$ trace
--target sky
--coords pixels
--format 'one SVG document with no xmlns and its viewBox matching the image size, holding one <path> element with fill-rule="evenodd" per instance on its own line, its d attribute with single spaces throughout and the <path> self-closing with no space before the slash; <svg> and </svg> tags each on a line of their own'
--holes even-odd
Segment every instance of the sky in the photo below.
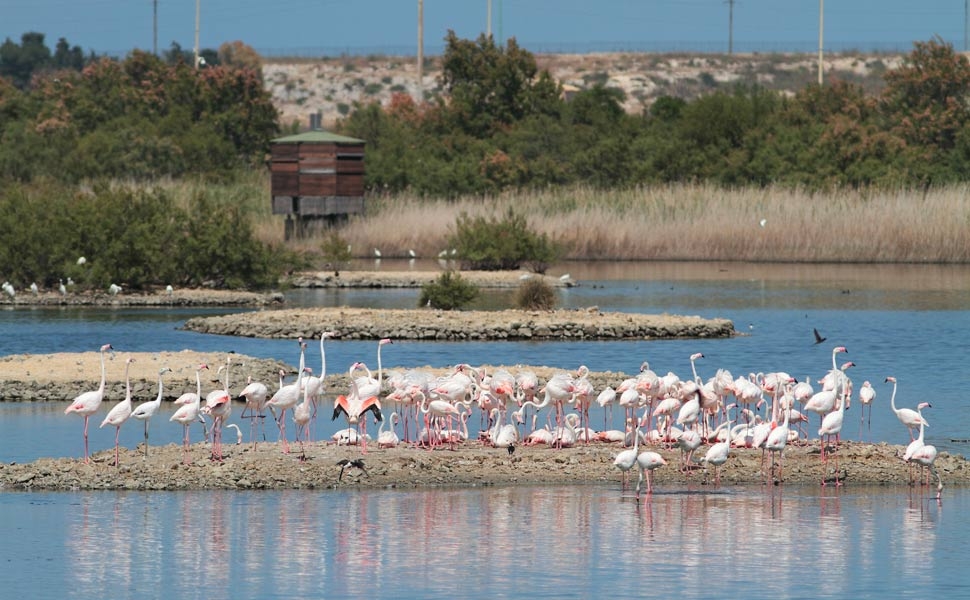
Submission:
<svg viewBox="0 0 970 600">
<path fill-rule="evenodd" d="M 727 51 L 730 9 L 733 5 L 733 39 L 735 52 L 810 52 L 817 50 L 820 0 L 492 0 L 492 32 L 500 41 L 514 36 L 520 46 L 535 53 L 638 50 L 723 52 Z M 417 0 L 200 0 L 200 47 L 215 49 L 224 42 L 240 40 L 266 55 L 415 54 L 417 46 Z M 122 56 L 134 49 L 152 50 L 153 5 L 157 1 L 159 50 L 168 49 L 174 40 L 185 49 L 193 48 L 197 0 L 0 0 L 0 38 L 18 42 L 25 31 L 40 31 L 51 49 L 62 36 L 85 51 Z M 824 5 L 824 44 L 827 51 L 860 50 L 910 51 L 913 41 L 928 40 L 937 35 L 963 51 L 966 21 L 964 0 L 828 0 Z M 424 54 L 439 54 L 449 28 L 461 38 L 473 39 L 486 30 L 488 0 L 424 0 Z"/>
</svg>

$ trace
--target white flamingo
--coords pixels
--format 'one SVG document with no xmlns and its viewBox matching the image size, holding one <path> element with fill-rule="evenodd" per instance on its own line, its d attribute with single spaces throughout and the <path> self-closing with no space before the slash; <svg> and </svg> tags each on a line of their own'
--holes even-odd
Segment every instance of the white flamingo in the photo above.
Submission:
<svg viewBox="0 0 970 600">
<path fill-rule="evenodd" d="M 65 410 L 65 414 L 75 413 L 84 417 L 84 463 L 89 462 L 88 439 L 88 431 L 89 417 L 97 412 L 103 400 L 106 381 L 106 375 L 104 357 L 105 353 L 113 350 L 111 344 L 104 344 L 100 349 L 101 379 L 98 389 L 82 393 L 74 398 L 71 403 Z"/>
<path fill-rule="evenodd" d="M 109 425 L 116 427 L 115 446 L 115 466 L 119 467 L 119 444 L 120 428 L 130 417 L 133 410 L 131 389 L 129 372 L 131 363 L 135 360 L 129 356 L 126 360 L 125 372 L 126 392 L 125 398 L 112 408 L 101 423 L 99 428 Z"/>
<path fill-rule="evenodd" d="M 913 430 L 923 424 L 928 426 L 928 422 L 915 410 L 907 408 L 903 408 L 897 409 L 895 405 L 895 399 L 897 388 L 897 382 L 895 376 L 889 376 L 884 381 L 893 383 L 893 391 L 891 397 L 891 407 L 899 420 L 909 431 L 911 441 L 915 439 Z"/>
<path fill-rule="evenodd" d="M 286 410 L 291 409 L 300 401 L 302 391 L 301 387 L 305 366 L 305 352 L 306 344 L 299 338 L 300 355 L 297 381 L 280 387 L 267 402 L 266 405 L 276 417 L 282 445 L 282 452 L 288 454 L 290 451 L 288 441 L 286 436 L 285 415 Z M 281 412 L 277 417 L 275 411 L 278 407 Z"/>
<path fill-rule="evenodd" d="M 168 367 L 162 367 L 158 373 L 158 393 L 155 400 L 145 402 L 135 408 L 130 417 L 144 421 L 144 431 L 145 457 L 147 458 L 148 454 L 149 436 L 149 426 L 151 418 L 157 414 L 160 408 L 163 396 L 163 383 L 162 378 L 165 373 L 172 370 Z"/>
<path fill-rule="evenodd" d="M 387 420 L 382 420 L 379 429 L 377 438 L 378 448 L 392 448 L 397 446 L 400 444 L 400 440 L 394 429 L 399 419 L 397 412 L 392 412 Z M 389 419 L 391 426 L 388 431 L 384 431 L 384 425 Z"/>
</svg>

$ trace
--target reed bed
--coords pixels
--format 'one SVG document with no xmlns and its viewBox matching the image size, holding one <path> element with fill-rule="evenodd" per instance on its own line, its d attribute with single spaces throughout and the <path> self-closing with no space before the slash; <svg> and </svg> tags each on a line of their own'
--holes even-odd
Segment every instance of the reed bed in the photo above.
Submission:
<svg viewBox="0 0 970 600">
<path fill-rule="evenodd" d="M 368 199 L 367 216 L 354 219 L 340 229 L 340 235 L 351 245 L 354 256 L 369 257 L 377 247 L 385 257 L 407 257 L 411 249 L 420 257 L 433 257 L 445 249 L 459 214 L 501 216 L 511 207 L 524 214 L 535 231 L 545 233 L 563 243 L 564 259 L 642 260 L 703 260 L 773 262 L 970 263 L 970 186 L 962 185 L 924 191 L 904 190 L 842 190 L 826 193 L 784 188 L 758 188 L 727 189 L 705 184 L 645 187 L 614 191 L 583 188 L 507 193 L 492 197 L 439 200 L 400 195 Z M 267 209 L 255 228 L 264 241 L 283 241 L 281 217 L 271 217 Z M 294 249 L 315 252 L 320 240 L 311 238 L 290 242 Z"/>
</svg>

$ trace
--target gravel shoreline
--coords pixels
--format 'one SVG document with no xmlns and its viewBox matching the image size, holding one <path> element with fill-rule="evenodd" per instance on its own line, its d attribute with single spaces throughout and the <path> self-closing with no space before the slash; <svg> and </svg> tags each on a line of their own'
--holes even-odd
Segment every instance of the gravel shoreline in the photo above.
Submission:
<svg viewBox="0 0 970 600">
<path fill-rule="evenodd" d="M 476 441 L 466 442 L 453 451 L 445 447 L 431 451 L 413 447 L 382 449 L 371 443 L 365 455 L 356 447 L 315 442 L 306 444 L 306 461 L 300 460 L 300 444 L 291 444 L 291 454 L 283 454 L 276 442 L 260 442 L 254 451 L 250 443 L 233 444 L 230 430 L 224 437 L 224 462 L 211 461 L 209 445 L 197 442 L 190 448 L 191 464 L 183 465 L 181 445 L 151 446 L 146 459 L 142 447 L 121 450 L 121 467 L 114 467 L 114 449 L 94 453 L 88 465 L 77 458 L 44 458 L 27 464 L 0 464 L 0 490 L 147 490 L 262 489 L 417 488 L 455 486 L 543 484 L 581 484 L 618 485 L 622 475 L 611 463 L 622 447 L 618 444 L 593 443 L 559 450 L 541 446 L 517 446 L 511 458 L 506 448 L 490 448 Z M 899 458 L 906 448 L 880 443 L 843 442 L 839 449 L 839 478 L 845 484 L 910 485 L 909 466 Z M 789 446 L 784 453 L 784 485 L 819 485 L 825 479 L 830 486 L 836 481 L 833 456 L 822 466 L 817 440 L 803 446 Z M 732 449 L 728 462 L 721 468 L 721 485 L 764 485 L 760 449 Z M 680 451 L 655 448 L 669 463 L 653 472 L 656 486 L 713 485 L 713 466 L 707 473 L 697 465 L 688 474 L 680 472 Z M 970 466 L 962 456 L 940 453 L 935 465 L 946 487 L 970 484 Z M 362 458 L 367 472 L 354 468 L 345 468 L 342 479 L 338 460 Z M 935 479 L 926 493 L 936 494 Z"/>
</svg>

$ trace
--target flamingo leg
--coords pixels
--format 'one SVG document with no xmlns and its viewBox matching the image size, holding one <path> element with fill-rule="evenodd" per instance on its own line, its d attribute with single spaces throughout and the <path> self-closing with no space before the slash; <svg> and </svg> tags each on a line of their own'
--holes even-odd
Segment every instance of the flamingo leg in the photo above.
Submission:
<svg viewBox="0 0 970 600">
<path fill-rule="evenodd" d="M 149 432 L 149 426 L 150 420 L 146 419 L 145 424 L 144 432 L 145 448 L 145 458 L 149 457 L 148 456 Z"/>
<path fill-rule="evenodd" d="M 116 458 L 114 467 L 119 467 L 119 446 L 120 426 L 116 427 L 115 451 Z"/>
<path fill-rule="evenodd" d="M 85 415 L 84 420 L 84 433 L 83 431 L 85 453 L 84 454 L 84 462 L 89 463 L 88 428 L 89 417 Z"/>
<path fill-rule="evenodd" d="M 183 464 L 189 464 L 189 449 L 190 445 L 189 440 L 189 423 L 182 426 L 184 430 L 183 441 Z"/>
</svg>

